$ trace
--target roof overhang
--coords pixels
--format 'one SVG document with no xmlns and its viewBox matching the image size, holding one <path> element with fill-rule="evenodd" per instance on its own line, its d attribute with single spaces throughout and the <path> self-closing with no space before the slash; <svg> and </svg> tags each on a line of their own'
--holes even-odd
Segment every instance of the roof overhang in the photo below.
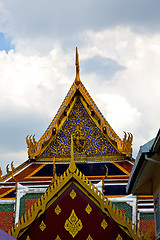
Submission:
<svg viewBox="0 0 160 240">
<path fill-rule="evenodd" d="M 148 195 L 146 194 L 152 195 L 153 193 L 153 183 L 154 173 L 155 169 L 160 168 L 160 131 L 159 129 L 157 136 L 153 139 L 144 145 L 140 147 L 137 157 L 128 181 L 127 190 L 128 194 L 133 193 L 131 194 L 144 195 Z"/>
</svg>

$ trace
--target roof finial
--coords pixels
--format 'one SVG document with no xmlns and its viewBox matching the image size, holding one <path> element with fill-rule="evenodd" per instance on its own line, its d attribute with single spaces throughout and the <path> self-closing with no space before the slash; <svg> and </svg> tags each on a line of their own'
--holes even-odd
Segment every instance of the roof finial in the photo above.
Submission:
<svg viewBox="0 0 160 240">
<path fill-rule="evenodd" d="M 77 85 L 80 83 L 79 70 L 79 56 L 77 46 L 76 49 L 76 59 L 75 63 L 76 67 L 76 76 L 75 81 Z"/>
<path fill-rule="evenodd" d="M 53 159 L 53 174 L 51 182 L 52 185 L 53 183 L 57 178 L 56 169 L 55 160 L 55 156 Z"/>
<path fill-rule="evenodd" d="M 69 168 L 70 172 L 74 173 L 76 169 L 76 166 L 74 160 L 74 156 L 73 143 L 73 135 L 71 135 L 71 157 L 70 164 L 68 170 Z"/>
</svg>

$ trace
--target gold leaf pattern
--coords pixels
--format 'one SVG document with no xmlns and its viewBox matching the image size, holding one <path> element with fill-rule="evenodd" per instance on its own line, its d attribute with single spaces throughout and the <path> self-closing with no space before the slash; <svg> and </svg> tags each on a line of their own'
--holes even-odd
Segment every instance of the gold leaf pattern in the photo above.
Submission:
<svg viewBox="0 0 160 240">
<path fill-rule="evenodd" d="M 105 228 L 109 225 L 108 224 L 105 220 L 104 218 L 101 224 L 101 226 L 103 229 L 107 229 Z"/>
<path fill-rule="evenodd" d="M 61 238 L 59 236 L 58 234 L 55 240 L 61 240 Z"/>
<path fill-rule="evenodd" d="M 116 239 L 117 240 L 123 240 L 121 236 L 120 235 L 119 233 Z"/>
<path fill-rule="evenodd" d="M 92 209 L 90 205 L 88 204 L 86 208 L 85 207 L 85 211 L 89 214 L 91 213 Z"/>
<path fill-rule="evenodd" d="M 58 204 L 55 209 L 55 212 L 58 216 L 60 214 L 61 210 L 61 209 Z"/>
<path fill-rule="evenodd" d="M 86 240 L 93 240 L 93 238 L 89 235 Z"/>
<path fill-rule="evenodd" d="M 73 200 L 76 196 L 76 193 L 72 188 L 71 194 L 70 192 L 70 196 Z"/>
<path fill-rule="evenodd" d="M 39 228 L 42 230 L 40 231 L 44 231 L 46 227 L 46 225 L 43 220 L 40 225 L 39 224 Z"/>
<path fill-rule="evenodd" d="M 28 234 L 26 240 L 31 240 Z"/>
<path fill-rule="evenodd" d="M 83 226 L 81 220 L 79 219 L 78 218 L 75 213 L 74 209 L 73 209 L 70 216 L 69 217 L 65 222 L 64 228 L 71 234 L 73 238 L 77 235 L 77 233 L 81 230 Z"/>
</svg>

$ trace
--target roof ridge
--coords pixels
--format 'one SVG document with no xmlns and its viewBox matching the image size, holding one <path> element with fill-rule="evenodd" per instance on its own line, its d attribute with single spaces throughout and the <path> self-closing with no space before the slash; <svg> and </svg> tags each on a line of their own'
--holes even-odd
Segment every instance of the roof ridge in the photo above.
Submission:
<svg viewBox="0 0 160 240">
<path fill-rule="evenodd" d="M 17 224 L 13 224 L 15 225 L 10 229 L 8 233 L 14 237 L 16 237 L 14 238 L 20 237 L 20 231 L 24 232 L 27 227 L 36 219 L 42 215 L 46 209 L 47 203 L 52 199 L 54 195 L 62 189 L 68 181 L 72 178 L 76 179 L 91 195 L 93 197 L 97 200 L 100 209 L 106 214 L 114 220 L 127 234 L 135 240 L 142 239 L 143 236 L 145 240 L 145 238 L 143 232 L 134 224 L 133 224 L 125 214 L 123 215 L 122 211 L 118 209 L 119 208 L 115 206 L 115 204 L 108 200 L 100 190 L 93 184 L 91 182 L 81 171 L 79 171 L 77 167 L 74 171 L 70 170 L 68 166 L 68 169 L 57 179 L 52 183 L 50 185 L 42 196 L 38 200 L 38 201 L 34 203 L 28 211 L 28 213 L 25 212 L 21 218 L 19 220 Z"/>
</svg>

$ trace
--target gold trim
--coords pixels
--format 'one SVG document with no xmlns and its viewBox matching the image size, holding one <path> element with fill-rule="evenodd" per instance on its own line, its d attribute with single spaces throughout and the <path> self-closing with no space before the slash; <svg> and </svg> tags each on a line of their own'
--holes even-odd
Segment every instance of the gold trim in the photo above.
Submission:
<svg viewBox="0 0 160 240">
<path fill-rule="evenodd" d="M 93 238 L 89 235 L 86 240 L 93 240 Z"/>
<path fill-rule="evenodd" d="M 28 234 L 26 240 L 31 240 Z"/>
<path fill-rule="evenodd" d="M 40 223 L 39 228 L 42 230 L 40 231 L 44 231 L 46 227 L 46 225 L 42 219 L 41 225 Z"/>
<path fill-rule="evenodd" d="M 107 228 L 108 224 L 104 218 L 101 224 L 101 227 L 105 230 Z"/>
<path fill-rule="evenodd" d="M 123 240 L 123 239 L 120 235 L 119 233 L 116 239 L 117 240 Z"/>
<path fill-rule="evenodd" d="M 132 146 L 133 136 L 129 132 L 128 136 L 127 136 L 126 132 L 122 141 L 106 120 L 98 108 L 79 78 L 79 61 L 78 52 L 76 48 L 76 78 L 66 96 L 59 109 L 57 113 L 45 132 L 39 140 L 38 143 L 35 139 L 34 135 L 29 137 L 29 136 L 26 137 L 26 141 L 28 148 L 28 154 L 31 159 L 33 159 L 37 156 L 40 155 L 43 150 L 44 146 L 46 147 L 47 143 L 53 138 L 53 131 L 55 131 L 55 135 L 57 134 L 56 133 L 59 129 L 59 120 L 71 101 L 72 98 L 77 90 L 78 89 L 82 96 L 90 107 L 87 111 L 92 110 L 96 113 L 95 114 L 97 117 L 94 119 L 98 124 L 99 127 L 106 137 L 110 142 L 111 143 L 113 142 L 114 147 L 117 149 L 120 154 L 123 154 L 127 156 L 131 156 L 132 152 Z M 67 116 L 64 116 L 64 119 L 67 119 Z M 96 119 L 96 118 L 99 120 L 98 123 Z"/>
<path fill-rule="evenodd" d="M 55 209 L 55 212 L 58 216 L 61 212 L 61 209 L 58 204 Z"/>
<path fill-rule="evenodd" d="M 61 238 L 59 236 L 58 234 L 55 240 L 61 240 Z"/>
<path fill-rule="evenodd" d="M 16 238 L 19 238 L 26 231 L 33 221 L 41 216 L 51 205 L 70 185 L 74 183 L 78 188 L 96 204 L 103 213 L 117 223 L 118 226 L 129 236 L 133 239 L 137 240 L 141 239 L 144 234 L 139 229 L 139 228 L 130 221 L 129 218 L 124 215 L 122 217 L 122 212 L 110 201 L 92 184 L 84 174 L 82 174 L 76 167 L 76 171 L 72 172 L 68 168 L 66 172 L 62 175 L 52 184 L 48 188 L 44 194 L 38 200 L 32 207 L 28 211 L 28 215 L 26 212 L 18 222 L 18 224 L 16 224 L 9 230 L 9 234 Z"/>
<path fill-rule="evenodd" d="M 16 199 L 14 198 L 5 198 L 6 194 L 7 195 L 13 191 L 16 190 L 16 187 L 13 188 L 5 192 L 0 195 L 0 200 L 2 197 L 2 201 L 4 198 L 6 199 L 4 200 L 11 199 Z M 16 197 L 16 196 L 15 195 L 15 197 Z"/>
<path fill-rule="evenodd" d="M 117 163 L 113 162 L 112 164 L 113 164 L 126 174 L 128 176 L 131 174 L 125 169 Z"/>
<path fill-rule="evenodd" d="M 91 213 L 92 209 L 90 205 L 88 204 L 86 208 L 85 207 L 85 211 L 89 214 Z"/>
<path fill-rule="evenodd" d="M 32 176 L 35 174 L 43 168 L 46 164 L 40 164 L 40 166 L 29 174 L 29 175 L 26 176 L 25 179 L 28 178 L 40 178 L 38 176 L 34 177 Z M 48 178 L 48 177 L 47 176 L 47 178 Z"/>
<path fill-rule="evenodd" d="M 73 239 L 77 234 L 83 227 L 83 225 L 80 219 L 79 220 L 74 210 L 73 208 L 72 211 L 69 217 L 65 222 L 64 229 L 65 227 L 66 231 L 67 231 L 72 235 Z"/>
<path fill-rule="evenodd" d="M 70 192 L 70 196 L 73 200 L 76 196 L 76 193 L 73 188 L 72 191 Z"/>
</svg>

